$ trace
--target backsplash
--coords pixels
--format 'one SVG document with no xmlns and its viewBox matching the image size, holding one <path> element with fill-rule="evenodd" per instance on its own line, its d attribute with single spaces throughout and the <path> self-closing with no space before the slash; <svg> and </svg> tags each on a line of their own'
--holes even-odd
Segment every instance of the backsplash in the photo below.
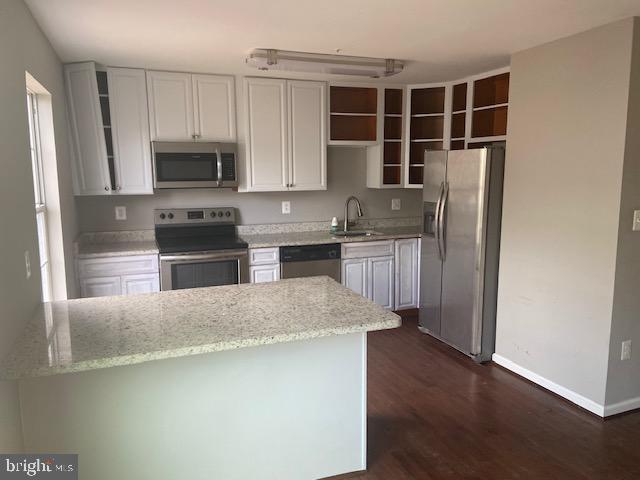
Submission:
<svg viewBox="0 0 640 480">
<path fill-rule="evenodd" d="M 364 219 L 399 218 L 421 216 L 421 190 L 399 189 L 366 189 L 366 152 L 365 148 L 343 147 L 328 147 L 328 191 L 288 192 L 241 193 L 228 190 L 199 189 L 187 190 L 163 190 L 147 196 L 121 196 L 75 197 L 78 214 L 79 232 L 92 232 L 153 230 L 153 210 L 157 208 L 175 208 L 229 206 L 237 209 L 238 223 L 243 225 L 254 224 L 307 223 L 322 222 L 325 227 L 333 216 L 343 218 L 344 204 L 349 195 L 355 195 L 360 199 L 364 212 Z M 127 221 L 116 221 L 114 217 L 115 206 L 125 206 L 127 210 Z M 281 215 L 281 201 L 291 201 L 291 215 Z M 391 210 L 391 201 L 394 197 L 401 200 L 401 210 Z"/>
</svg>

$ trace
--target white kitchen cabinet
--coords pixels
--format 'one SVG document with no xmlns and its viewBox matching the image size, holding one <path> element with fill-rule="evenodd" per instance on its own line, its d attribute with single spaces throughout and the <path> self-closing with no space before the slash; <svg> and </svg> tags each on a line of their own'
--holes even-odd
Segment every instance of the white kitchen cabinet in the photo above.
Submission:
<svg viewBox="0 0 640 480">
<path fill-rule="evenodd" d="M 279 247 L 269 247 L 267 248 L 255 248 L 249 249 L 249 263 L 250 283 L 256 283 L 272 282 L 279 280 L 281 276 L 280 272 Z"/>
<path fill-rule="evenodd" d="M 190 73 L 147 71 L 147 90 L 149 102 L 149 116 L 151 140 L 162 141 L 191 141 L 195 140 L 208 141 L 234 142 L 236 137 L 235 126 L 235 99 L 234 78 L 230 76 L 206 75 L 194 75 Z"/>
<path fill-rule="evenodd" d="M 80 284 L 82 297 L 89 297 L 141 293 L 148 293 L 160 291 L 158 255 L 128 255 L 126 256 L 115 256 L 83 258 L 77 260 L 77 273 Z"/>
<path fill-rule="evenodd" d="M 249 267 L 250 277 L 250 283 L 260 283 L 271 282 L 275 281 L 280 280 L 280 264 L 273 264 L 271 265 L 258 265 Z"/>
<path fill-rule="evenodd" d="M 73 157 L 73 186 L 75 195 L 102 195 L 111 193 L 111 181 L 106 148 L 98 89 L 95 64 L 91 62 L 69 64 L 64 67 L 72 151 Z"/>
<path fill-rule="evenodd" d="M 394 270 L 393 241 L 374 241 L 372 242 L 358 242 L 346 243 L 342 245 L 342 284 L 380 305 L 388 309 L 393 309 L 395 292 Z"/>
<path fill-rule="evenodd" d="M 236 141 L 235 90 L 234 77 L 213 75 L 193 75 L 192 77 L 192 87 L 194 102 L 194 118 L 195 132 L 198 140 L 205 141 L 234 142 Z"/>
<path fill-rule="evenodd" d="M 121 277 L 117 276 L 112 277 L 101 277 L 80 279 L 80 287 L 81 297 L 85 298 L 92 297 L 113 296 L 122 294 L 122 288 Z"/>
<path fill-rule="evenodd" d="M 419 276 L 419 240 L 416 238 L 404 239 L 396 240 L 395 245 L 395 310 L 414 308 L 418 308 Z"/>
<path fill-rule="evenodd" d="M 299 81 L 287 81 L 288 105 L 289 147 L 289 190 L 326 190 L 327 186 L 326 161 L 326 86 L 325 82 Z"/>
<path fill-rule="evenodd" d="M 143 70 L 124 68 L 107 68 L 109 108 L 110 112 L 116 186 L 116 192 L 120 194 L 153 194 L 152 164 L 150 155 L 148 111 L 145 75 Z"/>
<path fill-rule="evenodd" d="M 160 291 L 159 279 L 159 275 L 154 273 L 149 273 L 145 274 L 126 275 L 121 278 L 122 294 L 130 294 L 151 293 Z"/>
<path fill-rule="evenodd" d="M 355 292 L 365 297 L 369 298 L 369 291 L 367 283 L 367 277 L 368 263 L 366 258 L 355 258 L 353 259 L 346 259 L 342 261 L 342 273 L 341 277 L 343 285 L 349 288 Z"/>
<path fill-rule="evenodd" d="M 386 257 L 376 257 L 368 259 L 367 274 L 369 284 L 367 297 L 379 305 L 391 310 L 394 309 L 394 256 L 388 256 Z"/>
<path fill-rule="evenodd" d="M 109 68 L 105 71 L 97 71 L 94 62 L 65 65 L 65 75 L 73 159 L 73 174 L 74 194 L 79 195 L 153 194 L 149 138 L 148 114 L 144 71 L 135 69 Z M 100 84 L 97 77 L 104 79 Z"/>
<path fill-rule="evenodd" d="M 326 84 L 322 82 L 256 78 L 245 78 L 244 83 L 247 143 L 246 180 L 245 190 L 252 191 L 326 190 Z"/>
</svg>

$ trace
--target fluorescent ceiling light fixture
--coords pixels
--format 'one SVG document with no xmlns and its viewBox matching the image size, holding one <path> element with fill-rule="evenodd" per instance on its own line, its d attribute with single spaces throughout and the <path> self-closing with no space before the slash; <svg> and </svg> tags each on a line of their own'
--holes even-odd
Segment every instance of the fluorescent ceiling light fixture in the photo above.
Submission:
<svg viewBox="0 0 640 480">
<path fill-rule="evenodd" d="M 385 59 L 339 55 L 319 54 L 269 49 L 253 49 L 246 58 L 246 63 L 263 71 L 273 70 L 305 72 L 328 74 L 367 76 L 376 78 L 394 75 L 401 72 L 404 66 L 402 62 L 394 59 Z"/>
</svg>

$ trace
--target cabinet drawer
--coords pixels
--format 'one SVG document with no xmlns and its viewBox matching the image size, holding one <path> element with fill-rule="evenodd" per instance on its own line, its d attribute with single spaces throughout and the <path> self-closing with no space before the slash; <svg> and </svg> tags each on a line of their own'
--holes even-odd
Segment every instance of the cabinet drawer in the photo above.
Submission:
<svg viewBox="0 0 640 480">
<path fill-rule="evenodd" d="M 394 253 L 394 241 L 368 241 L 364 242 L 342 243 L 342 258 L 362 258 L 382 256 L 392 256 Z"/>
<path fill-rule="evenodd" d="M 129 274 L 148 273 L 159 273 L 158 255 L 137 255 L 135 256 L 112 257 L 85 259 L 78 260 L 78 276 L 82 278 L 115 276 L 120 276 Z"/>
<path fill-rule="evenodd" d="M 249 250 L 249 265 L 267 265 L 276 264 L 280 262 L 279 255 L 279 247 L 274 247 L 272 248 L 258 248 Z"/>
</svg>

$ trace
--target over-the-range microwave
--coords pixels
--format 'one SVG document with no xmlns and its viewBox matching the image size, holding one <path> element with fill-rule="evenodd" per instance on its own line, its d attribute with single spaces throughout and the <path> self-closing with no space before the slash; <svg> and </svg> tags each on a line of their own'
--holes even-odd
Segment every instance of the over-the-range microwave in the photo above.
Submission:
<svg viewBox="0 0 640 480">
<path fill-rule="evenodd" d="M 184 188 L 209 188 L 238 187 L 236 164 L 236 145 L 231 143 L 197 142 L 163 142 L 153 141 L 152 150 L 154 181 L 154 188 L 159 189 Z"/>
</svg>

